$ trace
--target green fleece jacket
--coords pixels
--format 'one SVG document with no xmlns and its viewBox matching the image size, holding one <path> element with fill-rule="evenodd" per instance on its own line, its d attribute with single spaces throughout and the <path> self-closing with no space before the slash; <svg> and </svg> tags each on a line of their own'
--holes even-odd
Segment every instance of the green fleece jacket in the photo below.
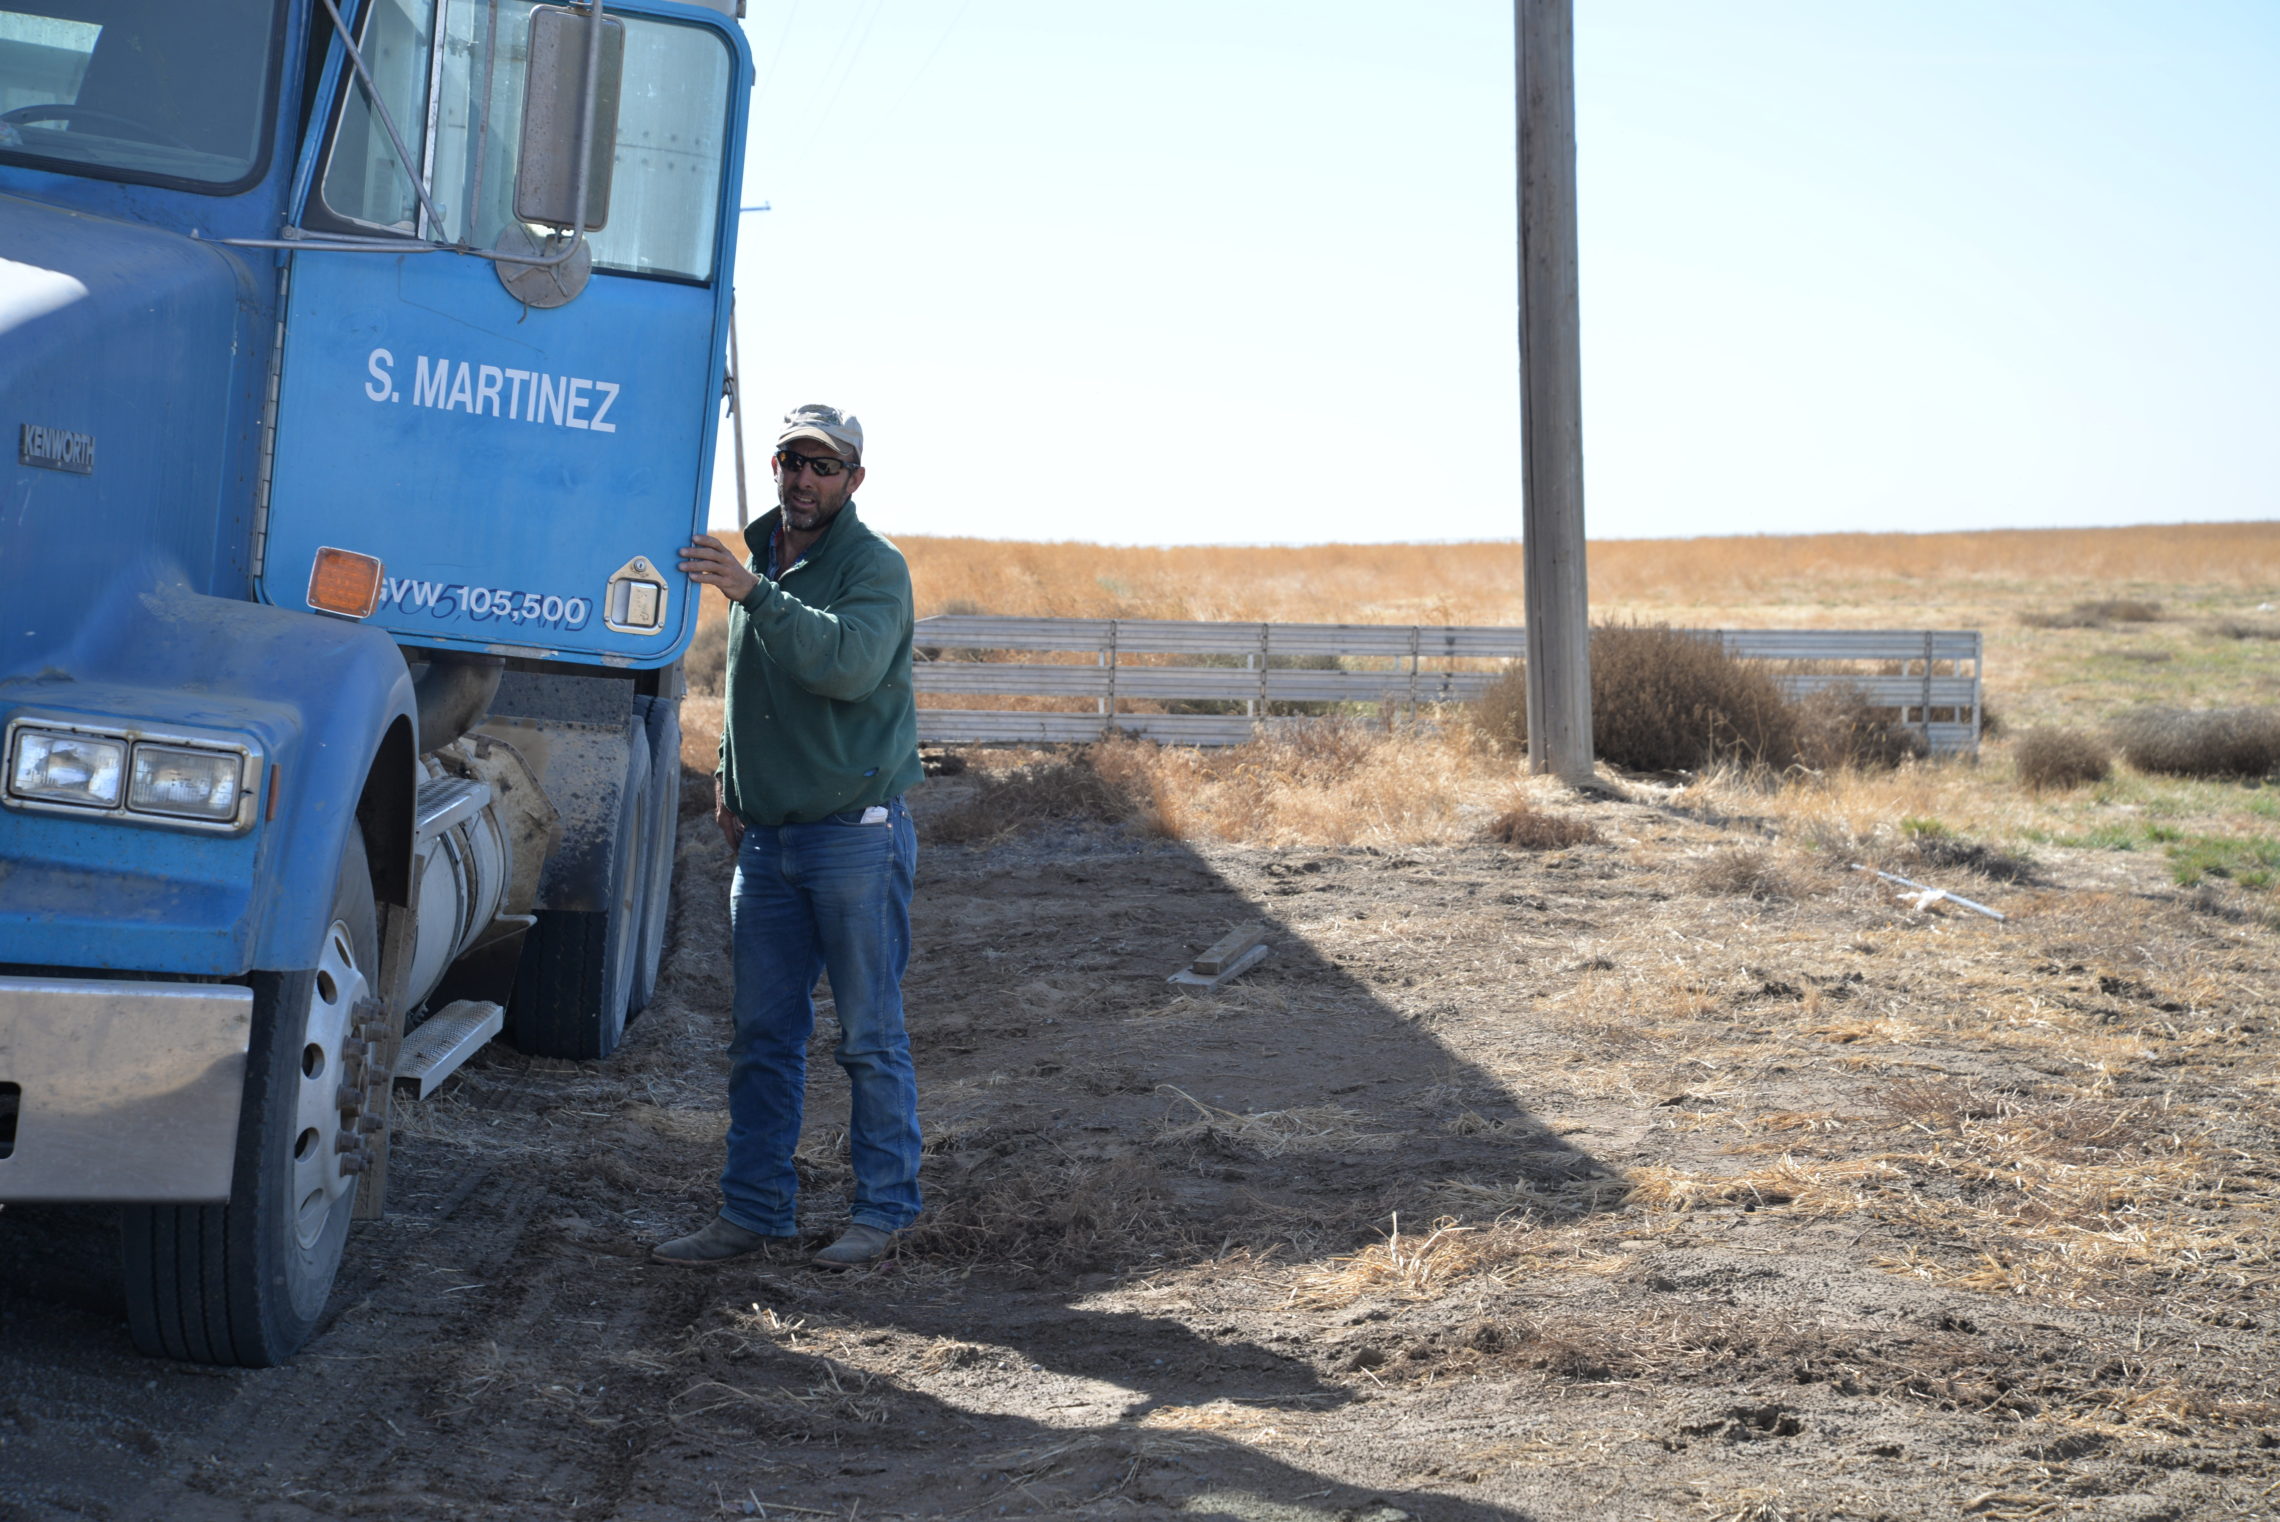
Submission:
<svg viewBox="0 0 2280 1522">
<path fill-rule="evenodd" d="M 801 558 L 773 580 L 767 574 L 767 548 L 781 513 L 773 511 L 750 528 L 748 567 L 761 578 L 758 586 L 730 610 L 720 768 L 730 809 L 758 827 L 816 822 L 833 813 L 887 802 L 922 780 L 911 672 L 914 608 L 907 564 L 896 546 L 864 525 L 849 503 Z"/>
</svg>

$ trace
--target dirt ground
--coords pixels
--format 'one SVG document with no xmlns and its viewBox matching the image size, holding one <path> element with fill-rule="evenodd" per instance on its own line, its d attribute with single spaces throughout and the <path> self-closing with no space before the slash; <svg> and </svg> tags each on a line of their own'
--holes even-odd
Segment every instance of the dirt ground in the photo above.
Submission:
<svg viewBox="0 0 2280 1522">
<path fill-rule="evenodd" d="M 210 1372 L 140 1360 L 126 1339 L 104 1211 L 10 1209 L 0 1216 L 0 1519 L 1211 1517 L 1261 1521 L 2280 1517 L 2280 1352 L 2272 1329 L 2280 1146 L 2280 933 L 2219 889 L 2181 889 L 2145 854 L 2041 851 L 2032 867 L 1952 849 L 1939 881 L 2011 917 L 1908 902 L 1817 845 L 1639 783 L 1620 799 L 1546 798 L 1601 839 L 1549 852 L 1474 842 L 1398 850 L 1196 846 L 1090 823 L 923 851 L 910 1005 L 925 1109 L 929 1214 L 888 1265 L 846 1278 L 748 1262 L 701 1273 L 648 1266 L 644 1247 L 707 1216 L 722 1131 L 727 855 L 702 814 L 685 815 L 669 965 L 658 1000 L 609 1063 L 537 1063 L 496 1045 L 400 1122 L 391 1215 L 356 1229 L 329 1325 L 290 1369 Z M 844 1091 L 825 1024 L 816 1049 L 803 1166 L 811 1238 L 842 1221 Z M 1272 957 L 1218 995 L 1183 996 L 1164 977 L 1231 926 L 1265 920 Z M 921 789 L 922 814 L 957 806 L 970 776 Z"/>
</svg>

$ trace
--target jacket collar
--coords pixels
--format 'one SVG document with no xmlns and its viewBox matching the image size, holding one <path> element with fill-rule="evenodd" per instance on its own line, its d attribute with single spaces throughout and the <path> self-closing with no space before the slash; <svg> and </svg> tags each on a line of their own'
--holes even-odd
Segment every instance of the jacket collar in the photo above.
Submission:
<svg viewBox="0 0 2280 1522">
<path fill-rule="evenodd" d="M 822 533 L 807 549 L 795 565 L 814 565 L 828 557 L 834 546 L 862 533 L 855 502 L 850 500 L 826 525 Z M 768 544 L 781 527 L 782 511 L 781 506 L 771 510 L 755 524 L 756 536 L 748 533 L 747 540 L 752 560 L 765 572 Z M 794 567 L 779 567 L 779 575 Z"/>
</svg>

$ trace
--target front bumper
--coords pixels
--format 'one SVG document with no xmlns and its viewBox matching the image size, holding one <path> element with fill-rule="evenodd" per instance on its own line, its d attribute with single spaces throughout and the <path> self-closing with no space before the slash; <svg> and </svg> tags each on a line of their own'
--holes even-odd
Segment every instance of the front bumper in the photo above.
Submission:
<svg viewBox="0 0 2280 1522">
<path fill-rule="evenodd" d="M 40 1201 L 186 1203 L 225 1201 L 229 1193 L 252 1017 L 252 991 L 244 986 L 95 980 L 63 977 L 0 977 L 0 1095 L 12 1094 L 16 1109 L 12 1128 L 0 1106 L 0 1203 Z"/>
</svg>

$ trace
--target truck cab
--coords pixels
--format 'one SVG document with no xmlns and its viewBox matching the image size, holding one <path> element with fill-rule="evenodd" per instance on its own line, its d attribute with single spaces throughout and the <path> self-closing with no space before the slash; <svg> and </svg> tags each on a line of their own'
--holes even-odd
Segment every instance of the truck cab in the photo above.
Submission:
<svg viewBox="0 0 2280 1522">
<path fill-rule="evenodd" d="M 662 945 L 678 794 L 680 666 L 697 614 L 675 552 L 704 521 L 721 410 L 750 57 L 732 9 L 659 0 L 0 0 L 0 424 L 17 448 L 0 462 L 0 1203 L 116 1201 L 123 1209 L 130 1328 L 145 1351 L 194 1361 L 265 1365 L 289 1356 L 316 1328 L 354 1215 L 383 1207 L 391 1095 L 499 1031 L 540 1055 L 605 1059 L 648 997 Z"/>
</svg>

